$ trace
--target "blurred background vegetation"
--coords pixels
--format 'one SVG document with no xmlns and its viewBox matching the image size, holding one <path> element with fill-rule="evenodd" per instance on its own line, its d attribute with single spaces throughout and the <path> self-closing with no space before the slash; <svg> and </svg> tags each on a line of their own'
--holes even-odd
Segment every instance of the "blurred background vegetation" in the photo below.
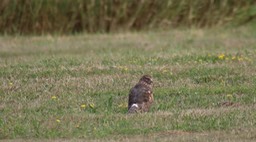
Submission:
<svg viewBox="0 0 256 142">
<path fill-rule="evenodd" d="M 51 33 L 67 34 L 83 32 L 93 33 L 98 32 L 110 32 L 134 30 L 163 29 L 169 29 L 179 27 L 204 27 L 220 26 L 228 24 L 238 26 L 254 21 L 255 23 L 256 15 L 256 0 L 0 0 L 0 34 L 53 34 Z"/>
</svg>

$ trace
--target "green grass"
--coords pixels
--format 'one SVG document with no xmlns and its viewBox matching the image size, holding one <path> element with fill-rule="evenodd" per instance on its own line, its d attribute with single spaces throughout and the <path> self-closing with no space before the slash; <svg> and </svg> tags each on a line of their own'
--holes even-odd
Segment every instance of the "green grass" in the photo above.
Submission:
<svg viewBox="0 0 256 142">
<path fill-rule="evenodd" d="M 221 140 L 255 140 L 254 128 L 256 124 L 255 104 L 256 100 L 256 78 L 255 74 L 256 66 L 255 62 L 256 56 L 256 35 L 250 27 L 241 27 L 237 29 L 215 29 L 203 30 L 197 29 L 134 33 L 119 33 L 107 35 L 103 34 L 67 36 L 18 37 L 2 36 L 0 40 L 1 45 L 0 54 L 0 138 L 17 140 L 24 139 L 55 139 L 64 138 L 78 140 L 82 139 L 113 140 L 152 140 L 167 141 L 171 139 L 179 141 L 188 139 L 204 141 Z M 133 115 L 127 115 L 127 102 L 129 89 L 134 85 L 143 74 L 151 74 L 154 79 L 154 89 L 155 103 L 149 113 Z M 233 106 L 221 105 L 227 101 L 233 102 Z"/>
</svg>

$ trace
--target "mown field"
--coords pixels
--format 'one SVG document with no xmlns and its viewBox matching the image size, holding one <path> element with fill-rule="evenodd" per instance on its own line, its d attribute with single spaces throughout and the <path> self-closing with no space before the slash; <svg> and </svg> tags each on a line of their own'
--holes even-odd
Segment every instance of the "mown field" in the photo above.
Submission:
<svg viewBox="0 0 256 142">
<path fill-rule="evenodd" d="M 81 140 L 144 141 L 168 141 L 172 140 L 183 141 L 189 140 L 202 141 L 256 141 L 255 131 L 256 121 L 256 62 L 256 39 L 255 28 L 247 27 L 241 27 L 236 29 L 215 28 L 206 30 L 198 29 L 146 32 L 135 33 L 137 32 L 106 34 L 84 34 L 69 36 L 14 36 L 0 36 L 0 139 L 7 139 L 16 141 L 39 140 L 51 139 L 56 140 L 72 140 L 77 141 Z M 143 114 L 127 115 L 127 102 L 129 89 L 134 85 L 143 74 L 151 74 L 154 79 L 154 92 L 155 102 L 150 112 Z"/>
</svg>

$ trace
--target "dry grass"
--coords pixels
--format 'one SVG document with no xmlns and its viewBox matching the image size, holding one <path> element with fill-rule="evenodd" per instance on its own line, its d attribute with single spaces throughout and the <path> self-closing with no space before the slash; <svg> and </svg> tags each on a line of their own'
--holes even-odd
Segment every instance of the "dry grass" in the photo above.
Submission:
<svg viewBox="0 0 256 142">
<path fill-rule="evenodd" d="M 161 29 L 169 29 L 172 27 L 209 27 L 223 25 L 227 24 L 232 25 L 241 25 L 255 21 L 255 1 L 251 0 L 243 1 L 230 0 L 220 1 L 212 1 L 196 0 L 192 1 L 180 0 L 167 0 L 163 1 L 149 0 L 145 1 L 143 0 L 131 1 L 127 0 L 119 1 L 101 1 L 89 0 L 85 1 L 77 0 L 28 0 L 20 1 L 4 0 L 0 2 L 0 33 L 3 34 L 48 34 L 46 33 L 62 34 L 82 32 L 111 32 L 133 30 L 140 30 L 160 28 Z"/>
</svg>

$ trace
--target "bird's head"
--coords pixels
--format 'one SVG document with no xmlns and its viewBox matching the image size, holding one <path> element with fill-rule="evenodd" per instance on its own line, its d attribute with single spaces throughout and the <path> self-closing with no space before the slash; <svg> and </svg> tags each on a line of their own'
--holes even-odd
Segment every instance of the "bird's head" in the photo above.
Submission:
<svg viewBox="0 0 256 142">
<path fill-rule="evenodd" d="M 140 80 L 140 82 L 143 82 L 147 84 L 148 85 L 152 86 L 153 84 L 153 80 L 151 76 L 149 75 L 143 75 Z"/>
</svg>

